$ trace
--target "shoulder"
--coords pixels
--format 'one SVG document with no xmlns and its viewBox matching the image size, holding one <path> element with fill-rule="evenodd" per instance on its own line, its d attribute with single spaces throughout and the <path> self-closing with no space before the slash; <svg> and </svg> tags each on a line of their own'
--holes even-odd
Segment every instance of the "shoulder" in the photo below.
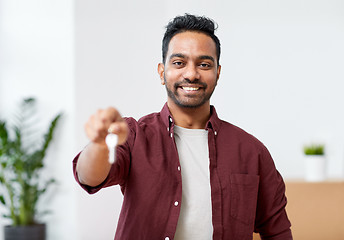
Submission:
<svg viewBox="0 0 344 240">
<path fill-rule="evenodd" d="M 239 165 L 245 162 L 247 167 L 251 170 L 247 170 L 247 172 L 255 173 L 259 175 L 264 178 L 273 172 L 275 173 L 276 169 L 274 161 L 268 149 L 264 144 L 264 143 L 251 134 L 239 127 L 224 121 L 221 125 L 221 131 L 218 135 L 218 142 L 226 145 L 225 148 L 231 150 L 228 152 L 232 153 L 240 159 L 240 163 Z"/>
<path fill-rule="evenodd" d="M 161 116 L 160 112 L 153 112 L 155 113 L 151 113 L 140 118 L 138 122 L 141 123 L 150 123 L 153 119 L 153 121 L 157 120 L 161 118 Z"/>
<path fill-rule="evenodd" d="M 223 120 L 221 120 L 221 125 L 220 130 L 218 135 L 225 138 L 232 144 L 238 145 L 241 148 L 246 150 L 250 149 L 259 152 L 264 152 L 264 153 L 268 152 L 268 151 L 265 145 L 258 139 L 252 134 L 241 128 L 233 124 Z"/>
<path fill-rule="evenodd" d="M 220 130 L 224 132 L 223 133 L 239 140 L 243 140 L 251 142 L 252 144 L 256 144 L 261 145 L 262 143 L 261 141 L 257 139 L 254 135 L 248 132 L 242 128 L 231 123 L 221 120 L 221 126 Z"/>
<path fill-rule="evenodd" d="M 211 116 L 210 121 L 211 125 L 213 128 L 217 133 L 217 138 L 223 142 L 237 146 L 237 145 L 250 147 L 255 148 L 265 148 L 264 144 L 260 141 L 254 136 L 241 128 L 218 117 L 217 113 L 214 106 L 211 106 Z"/>
<path fill-rule="evenodd" d="M 155 113 L 151 113 L 142 117 L 138 120 L 137 120 L 132 117 L 126 117 L 124 118 L 128 125 L 132 132 L 133 131 L 138 131 L 138 129 L 144 130 L 145 129 L 148 127 L 149 128 L 151 127 L 156 128 L 162 124 L 161 114 L 157 112 Z"/>
</svg>

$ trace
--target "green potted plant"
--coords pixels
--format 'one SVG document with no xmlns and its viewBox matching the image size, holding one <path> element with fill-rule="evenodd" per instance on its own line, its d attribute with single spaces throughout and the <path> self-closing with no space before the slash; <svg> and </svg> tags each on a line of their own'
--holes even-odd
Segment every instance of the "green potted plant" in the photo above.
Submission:
<svg viewBox="0 0 344 240">
<path fill-rule="evenodd" d="M 323 144 L 317 144 L 313 143 L 304 146 L 303 151 L 305 155 L 305 171 L 306 169 L 305 180 L 308 181 L 315 182 L 320 181 L 324 181 L 326 178 L 326 168 L 325 149 L 325 145 Z"/>
<path fill-rule="evenodd" d="M 44 166 L 44 159 L 47 150 L 52 140 L 54 131 L 62 114 L 57 114 L 50 123 L 48 128 L 43 137 L 37 133 L 36 125 L 37 121 L 37 115 L 35 111 L 36 103 L 35 98 L 25 98 L 21 104 L 13 124 L 10 127 L 7 121 L 0 120 L 0 204 L 4 206 L 2 209 L 6 212 L 2 216 L 10 219 L 12 224 L 4 227 L 5 240 L 18 240 L 22 239 L 29 240 L 41 240 L 45 239 L 45 224 L 39 222 L 37 218 L 38 214 L 37 204 L 40 198 L 55 180 L 53 178 L 47 179 L 42 179 L 41 171 Z"/>
</svg>

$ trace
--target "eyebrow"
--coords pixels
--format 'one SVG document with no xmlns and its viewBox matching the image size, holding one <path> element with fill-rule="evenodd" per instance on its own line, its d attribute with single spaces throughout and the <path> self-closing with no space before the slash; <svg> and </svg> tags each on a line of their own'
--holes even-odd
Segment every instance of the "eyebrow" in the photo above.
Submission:
<svg viewBox="0 0 344 240">
<path fill-rule="evenodd" d="M 187 57 L 183 54 L 179 53 L 174 53 L 176 54 L 172 54 L 169 58 L 170 59 L 177 57 L 178 58 L 185 58 Z"/>
<path fill-rule="evenodd" d="M 212 60 L 210 61 L 215 62 L 215 60 L 212 56 L 206 55 L 202 55 L 198 57 L 198 59 L 203 60 Z M 178 59 L 178 57 L 181 58 L 187 58 L 187 56 L 183 54 L 179 53 L 174 53 L 176 54 L 172 54 L 169 58 L 170 59 L 177 57 Z"/>
<path fill-rule="evenodd" d="M 205 55 L 203 55 L 199 57 L 199 59 L 204 60 L 212 60 L 210 61 L 215 62 L 215 59 L 211 56 Z"/>
</svg>

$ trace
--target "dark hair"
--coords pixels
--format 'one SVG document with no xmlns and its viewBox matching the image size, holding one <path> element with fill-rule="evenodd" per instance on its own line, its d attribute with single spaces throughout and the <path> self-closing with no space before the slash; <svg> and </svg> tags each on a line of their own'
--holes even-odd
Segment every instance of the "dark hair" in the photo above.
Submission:
<svg viewBox="0 0 344 240">
<path fill-rule="evenodd" d="M 220 41 L 214 33 L 217 28 L 217 24 L 211 19 L 203 16 L 197 16 L 188 14 L 184 14 L 186 15 L 176 17 L 168 23 L 166 27 L 166 31 L 163 38 L 162 45 L 162 57 L 163 63 L 165 63 L 166 57 L 167 52 L 170 41 L 176 34 L 187 31 L 194 31 L 203 33 L 207 35 L 212 38 L 216 45 L 217 63 L 219 66 L 220 52 L 221 52 L 220 45 Z"/>
</svg>

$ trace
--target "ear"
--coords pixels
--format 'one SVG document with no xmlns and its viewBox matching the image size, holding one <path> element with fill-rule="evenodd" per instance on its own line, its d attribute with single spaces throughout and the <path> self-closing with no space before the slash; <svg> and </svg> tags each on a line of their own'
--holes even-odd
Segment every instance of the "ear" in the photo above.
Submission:
<svg viewBox="0 0 344 240">
<path fill-rule="evenodd" d="M 161 80 L 161 84 L 164 85 L 165 85 L 164 76 L 164 65 L 163 63 L 159 63 L 158 66 L 158 70 L 157 68 L 159 76 Z"/>
<path fill-rule="evenodd" d="M 216 81 L 217 79 L 216 83 L 218 81 L 220 76 L 221 70 L 221 65 L 219 65 L 217 71 L 217 78 Z"/>
</svg>

